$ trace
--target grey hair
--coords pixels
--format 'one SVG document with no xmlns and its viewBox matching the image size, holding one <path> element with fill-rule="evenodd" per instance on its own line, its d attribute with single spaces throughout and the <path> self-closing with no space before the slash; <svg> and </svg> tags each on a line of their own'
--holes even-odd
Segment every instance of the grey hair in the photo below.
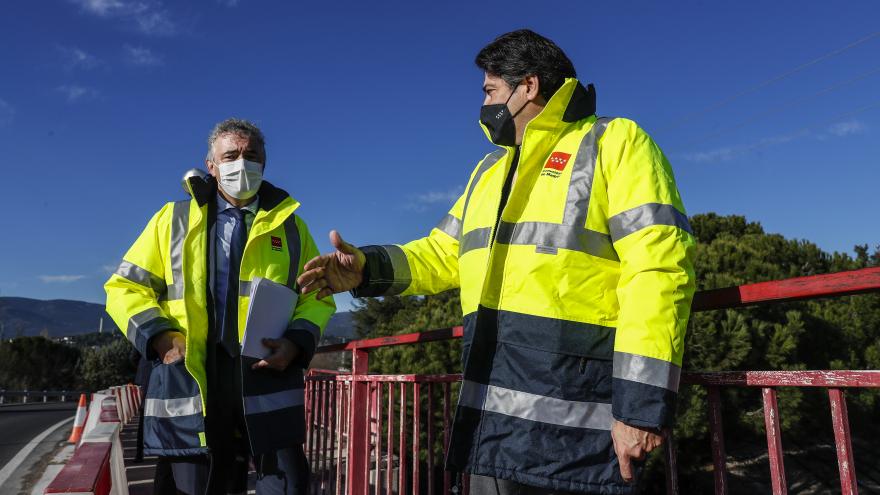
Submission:
<svg viewBox="0 0 880 495">
<path fill-rule="evenodd" d="M 229 133 L 250 138 L 254 138 L 259 144 L 265 148 L 265 140 L 262 131 L 254 124 L 248 120 L 233 118 L 229 118 L 216 124 L 210 134 L 208 140 L 208 150 L 206 160 L 213 160 L 213 146 L 215 142 L 221 135 Z"/>
</svg>

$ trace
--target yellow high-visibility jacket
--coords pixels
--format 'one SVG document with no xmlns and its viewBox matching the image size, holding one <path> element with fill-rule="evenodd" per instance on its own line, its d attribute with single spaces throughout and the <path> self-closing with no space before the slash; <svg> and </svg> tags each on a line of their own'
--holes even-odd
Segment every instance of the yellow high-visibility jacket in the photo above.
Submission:
<svg viewBox="0 0 880 495">
<path fill-rule="evenodd" d="M 188 182 L 192 200 L 168 203 L 154 215 L 105 285 L 107 311 L 142 355 L 155 358 L 149 340 L 167 329 L 182 332 L 186 337 L 186 362 L 167 365 L 155 363 L 145 405 L 145 452 L 163 455 L 187 455 L 204 452 L 205 442 L 203 417 L 208 403 L 207 353 L 214 320 L 212 299 L 209 294 L 209 255 L 215 239 L 210 235 L 216 215 L 216 181 L 192 177 Z M 318 300 L 313 293 L 300 296 L 291 313 L 289 326 L 284 335 L 300 347 L 300 356 L 283 372 L 250 369 L 251 358 L 242 357 L 244 408 L 252 450 L 257 453 L 295 445 L 304 439 L 303 393 L 303 370 L 311 359 L 324 327 L 336 309 L 332 299 Z M 258 193 L 260 197 L 259 209 L 250 228 L 240 267 L 238 310 L 239 342 L 243 335 L 250 299 L 250 285 L 255 277 L 262 277 L 298 290 L 296 280 L 305 262 L 319 253 L 304 222 L 294 212 L 300 205 L 285 192 L 264 181 Z"/>
<path fill-rule="evenodd" d="M 502 148 L 486 156 L 475 169 L 462 196 L 428 236 L 402 245 L 368 246 L 365 283 L 354 292 L 358 296 L 430 294 L 460 287 L 465 326 L 463 384 L 456 415 L 448 462 L 451 468 L 566 491 L 612 490 L 607 493 L 629 493 L 618 473 L 609 433 L 613 418 L 632 425 L 660 428 L 672 422 L 682 357 L 684 337 L 694 288 L 693 258 L 695 242 L 668 160 L 646 132 L 629 119 L 595 117 L 595 96 L 575 79 L 568 79 L 526 128 L 521 147 Z M 515 160 L 517 164 L 514 184 L 499 219 L 502 188 Z"/>
</svg>

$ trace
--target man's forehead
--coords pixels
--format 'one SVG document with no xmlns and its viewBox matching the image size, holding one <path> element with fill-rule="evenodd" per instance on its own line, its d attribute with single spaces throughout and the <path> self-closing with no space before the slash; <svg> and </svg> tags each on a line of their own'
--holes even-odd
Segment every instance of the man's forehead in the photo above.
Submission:
<svg viewBox="0 0 880 495">
<path fill-rule="evenodd" d="M 233 133 L 224 133 L 219 136 L 216 141 L 217 147 L 221 149 L 235 149 L 243 147 L 254 148 L 260 147 L 258 141 L 252 136 Z"/>
<path fill-rule="evenodd" d="M 499 84 L 503 83 L 503 79 L 499 76 L 493 75 L 488 73 L 484 73 L 484 79 L 483 83 L 484 87 L 489 86 L 497 87 Z"/>
</svg>

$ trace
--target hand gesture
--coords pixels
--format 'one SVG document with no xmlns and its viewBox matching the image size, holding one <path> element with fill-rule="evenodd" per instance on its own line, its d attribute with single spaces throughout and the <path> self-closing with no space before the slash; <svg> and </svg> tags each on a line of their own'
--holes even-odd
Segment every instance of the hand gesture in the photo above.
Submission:
<svg viewBox="0 0 880 495">
<path fill-rule="evenodd" d="M 363 280 L 363 270 L 366 258 L 362 251 L 345 242 L 336 230 L 330 232 L 330 240 L 336 251 L 332 253 L 318 256 L 307 262 L 304 266 L 304 272 L 297 280 L 303 295 L 318 290 L 317 298 L 322 299 L 333 294 L 350 290 L 359 286 Z"/>
</svg>

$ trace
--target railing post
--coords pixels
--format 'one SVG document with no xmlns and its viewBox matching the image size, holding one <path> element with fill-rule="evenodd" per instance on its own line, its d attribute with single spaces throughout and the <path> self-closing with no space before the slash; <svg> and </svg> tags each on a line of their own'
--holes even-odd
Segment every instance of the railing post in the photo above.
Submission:
<svg viewBox="0 0 880 495">
<path fill-rule="evenodd" d="M 674 436 L 671 428 L 670 428 L 666 437 L 665 444 L 663 445 L 666 464 L 666 491 L 667 495 L 679 495 L 678 471 L 677 466 L 677 461 Z"/>
<path fill-rule="evenodd" d="M 851 440 L 846 401 L 843 390 L 838 388 L 828 388 L 839 469 L 842 495 L 858 495 L 858 489 Z"/>
<path fill-rule="evenodd" d="M 727 486 L 727 481 L 726 456 L 724 438 L 722 415 L 719 388 L 711 385 L 708 389 L 708 398 L 711 442 L 714 467 L 715 495 L 725 495 L 728 493 Z"/>
<path fill-rule="evenodd" d="M 365 381 L 357 381 L 353 379 L 351 383 L 352 391 L 350 404 L 347 471 L 347 494 L 352 495 L 361 495 L 366 494 L 368 487 L 367 475 L 368 461 L 366 457 L 367 429 L 366 421 L 369 390 L 369 383 Z M 352 350 L 352 376 L 367 374 L 369 365 L 369 356 L 368 351 L 356 348 Z"/>
<path fill-rule="evenodd" d="M 420 485 L 420 465 L 419 467 L 420 458 L 420 384 L 416 381 L 413 385 L 413 446 L 412 453 L 413 457 L 412 494 L 421 494 Z"/>
<path fill-rule="evenodd" d="M 772 491 L 773 495 L 781 495 L 787 493 L 787 486 L 785 476 L 781 438 L 781 432 L 776 390 L 774 388 L 764 387 L 762 391 L 769 459 L 771 475 Z"/>
</svg>

